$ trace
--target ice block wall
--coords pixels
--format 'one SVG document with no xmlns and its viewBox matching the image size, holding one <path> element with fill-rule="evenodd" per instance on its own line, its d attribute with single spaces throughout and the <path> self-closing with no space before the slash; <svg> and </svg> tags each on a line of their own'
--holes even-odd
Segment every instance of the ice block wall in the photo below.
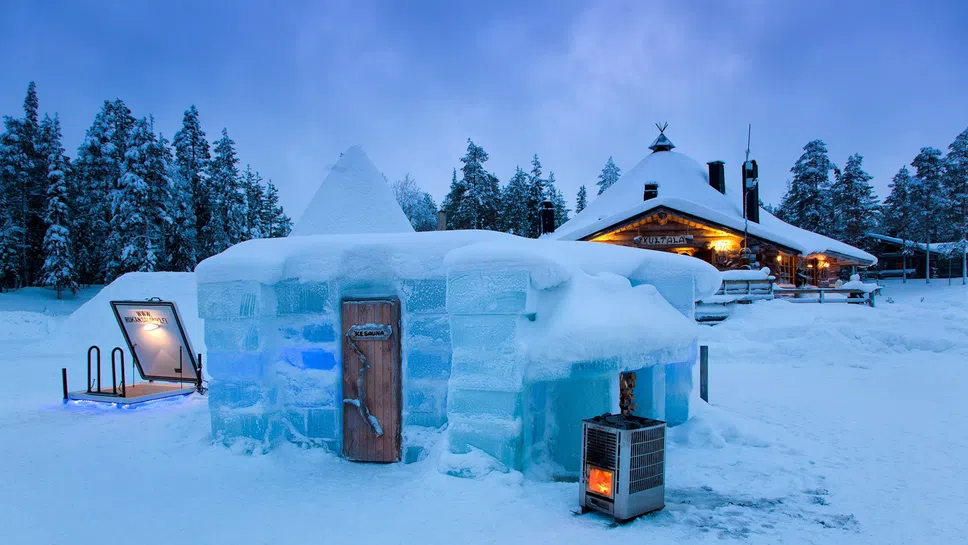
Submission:
<svg viewBox="0 0 968 545">
<path fill-rule="evenodd" d="M 525 318 L 530 281 L 527 270 L 503 270 L 475 270 L 451 272 L 447 280 L 447 310 L 450 317 L 453 351 L 453 367 L 448 393 L 448 435 L 450 448 L 453 453 L 468 453 L 472 447 L 486 452 L 510 468 L 520 469 L 522 461 L 522 401 L 524 361 L 517 344 L 516 333 L 518 321 Z"/>
<path fill-rule="evenodd" d="M 209 402 L 213 433 L 217 440 L 229 442 L 237 438 L 246 438 L 261 444 L 271 442 L 269 409 L 276 403 L 266 385 L 267 363 L 273 360 L 270 330 L 274 327 L 275 295 L 271 287 L 255 282 L 220 282 L 199 285 L 198 294 L 199 315 L 204 321 L 206 346 L 208 350 L 204 363 L 206 372 L 209 376 Z M 280 433 L 277 426 L 273 432 Z"/>
<path fill-rule="evenodd" d="M 429 279 L 403 280 L 399 292 L 402 306 L 403 410 L 404 431 L 403 446 L 403 457 L 405 462 L 419 461 L 424 458 L 430 445 L 422 443 L 418 438 L 429 437 L 427 432 L 447 423 L 447 405 L 448 385 L 451 375 L 451 330 L 445 306 L 446 296 L 446 283 L 443 277 Z"/>
<path fill-rule="evenodd" d="M 688 418 L 695 344 L 694 337 L 678 337 L 667 346 L 648 346 L 641 343 L 630 352 L 626 346 L 602 346 L 600 352 L 616 355 L 592 360 L 574 354 L 552 361 L 530 359 L 526 346 L 536 332 L 528 326 L 529 322 L 546 320 L 555 312 L 573 312 L 576 308 L 555 303 L 557 296 L 585 297 L 578 285 L 559 284 L 538 288 L 532 278 L 532 265 L 525 263 L 496 269 L 482 256 L 479 270 L 465 261 L 447 275 L 447 306 L 452 332 L 453 362 L 448 394 L 448 435 L 450 452 L 461 455 L 477 448 L 510 467 L 542 480 L 576 478 L 580 470 L 581 419 L 618 410 L 618 373 L 634 369 L 639 372 L 639 414 L 679 424 Z M 679 311 L 686 315 L 693 288 L 683 289 L 684 283 L 669 283 L 679 288 Z M 661 299 L 673 318 L 695 328 L 693 321 L 682 318 Z M 606 315 L 601 318 L 606 323 L 617 318 Z M 548 271 L 539 271 L 546 284 Z M 593 338 L 589 342 L 605 344 L 604 340 Z M 653 327 L 662 329 L 666 324 L 656 322 Z"/>
<path fill-rule="evenodd" d="M 438 428 L 447 422 L 446 401 L 451 362 L 450 325 L 445 308 L 445 282 L 444 278 L 411 280 L 387 278 L 382 281 L 340 279 L 304 282 L 292 278 L 270 286 L 248 281 L 199 284 L 199 314 L 205 321 L 205 334 L 209 349 L 206 369 L 211 378 L 209 398 L 213 437 L 230 445 L 238 440 L 251 441 L 266 449 L 281 440 L 326 447 L 335 452 L 341 451 L 342 412 L 341 381 L 342 343 L 340 304 L 343 299 L 384 297 L 399 299 L 402 307 L 401 330 L 404 440 L 402 457 L 408 462 L 423 458 L 425 445 L 407 438 L 424 436 L 418 428 Z"/>
</svg>

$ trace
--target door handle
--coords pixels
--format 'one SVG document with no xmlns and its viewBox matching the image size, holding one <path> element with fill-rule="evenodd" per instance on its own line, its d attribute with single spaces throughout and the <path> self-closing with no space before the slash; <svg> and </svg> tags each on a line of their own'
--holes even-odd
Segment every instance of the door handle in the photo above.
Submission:
<svg viewBox="0 0 968 545">
<path fill-rule="evenodd" d="M 355 405 L 358 409 L 361 416 L 369 425 L 378 437 L 382 437 L 383 431 L 378 419 L 369 412 L 366 402 L 365 377 L 366 372 L 369 368 L 368 362 L 365 356 L 355 343 L 351 334 L 352 330 L 346 333 L 346 338 L 351 348 L 357 353 L 360 360 L 360 371 L 357 379 L 358 399 L 344 398 L 343 403 L 348 404 Z"/>
</svg>

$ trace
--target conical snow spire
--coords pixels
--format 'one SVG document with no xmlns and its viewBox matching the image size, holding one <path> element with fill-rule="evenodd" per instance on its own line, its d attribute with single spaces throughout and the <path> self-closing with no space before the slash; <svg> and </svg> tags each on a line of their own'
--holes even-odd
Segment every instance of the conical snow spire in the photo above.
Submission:
<svg viewBox="0 0 968 545">
<path fill-rule="evenodd" d="M 293 229 L 291 236 L 377 233 L 393 233 L 414 232 L 413 228 L 397 201 L 384 177 L 359 146 L 353 146 L 341 154 L 335 165 L 323 181 L 300 220 Z"/>
<path fill-rule="evenodd" d="M 662 151 L 670 151 L 676 147 L 669 138 L 664 135 L 664 132 L 668 126 L 667 122 L 663 123 L 656 123 L 656 127 L 659 129 L 660 133 L 649 147 L 653 152 Z"/>
</svg>

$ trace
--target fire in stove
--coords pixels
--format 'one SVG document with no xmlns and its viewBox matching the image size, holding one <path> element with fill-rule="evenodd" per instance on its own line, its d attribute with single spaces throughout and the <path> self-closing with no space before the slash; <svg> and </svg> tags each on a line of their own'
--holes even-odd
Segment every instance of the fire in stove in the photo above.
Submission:
<svg viewBox="0 0 968 545">
<path fill-rule="evenodd" d="M 605 415 L 583 420 L 582 443 L 582 466 L 580 496 L 580 508 L 583 513 L 594 510 L 610 515 L 620 523 L 664 507 L 664 462 L 665 422 L 627 414 Z"/>
</svg>

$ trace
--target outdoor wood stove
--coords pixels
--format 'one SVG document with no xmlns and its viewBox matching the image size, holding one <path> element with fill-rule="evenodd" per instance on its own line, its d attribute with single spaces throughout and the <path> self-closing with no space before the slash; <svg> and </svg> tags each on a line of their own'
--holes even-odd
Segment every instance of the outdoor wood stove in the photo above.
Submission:
<svg viewBox="0 0 968 545">
<path fill-rule="evenodd" d="M 619 523 L 664 507 L 664 451 L 666 422 L 631 415 L 615 414 L 605 414 L 597 417 L 582 420 L 582 466 L 579 501 L 582 514 L 594 510 L 610 515 Z"/>
</svg>

